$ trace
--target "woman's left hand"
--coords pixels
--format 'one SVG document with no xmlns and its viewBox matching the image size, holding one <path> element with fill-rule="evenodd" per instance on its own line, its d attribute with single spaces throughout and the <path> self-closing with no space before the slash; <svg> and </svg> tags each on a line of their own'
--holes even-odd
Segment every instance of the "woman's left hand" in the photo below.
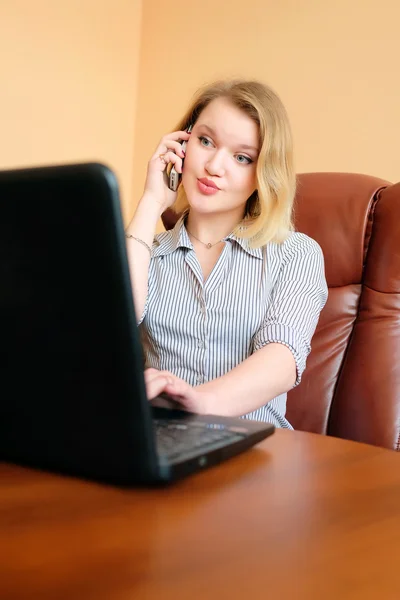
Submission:
<svg viewBox="0 0 400 600">
<path fill-rule="evenodd" d="M 154 398 L 163 393 L 168 394 L 173 400 L 179 404 L 182 409 L 191 412 L 201 414 L 210 414 L 210 408 L 212 404 L 212 394 L 201 389 L 201 386 L 197 387 L 193 387 L 184 381 L 168 371 L 160 371 L 153 368 L 149 368 L 144 371 L 145 382 L 147 395 L 149 400 Z"/>
</svg>

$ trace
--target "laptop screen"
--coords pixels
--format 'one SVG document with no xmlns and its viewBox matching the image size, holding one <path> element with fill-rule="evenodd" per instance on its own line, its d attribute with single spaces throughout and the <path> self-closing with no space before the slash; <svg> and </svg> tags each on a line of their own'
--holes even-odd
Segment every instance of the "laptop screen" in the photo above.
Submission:
<svg viewBox="0 0 400 600">
<path fill-rule="evenodd" d="M 104 452 L 104 445 L 108 441 L 118 445 L 124 439 L 132 438 L 132 428 L 145 429 L 141 419 L 145 399 L 141 350 L 136 325 L 116 179 L 106 167 L 81 165 L 0 173 L 0 373 L 2 402 L 1 415 L 3 437 L 8 435 L 8 446 L 12 436 L 29 438 L 38 452 L 46 453 L 50 444 L 54 453 L 64 444 L 70 445 L 78 439 L 88 453 Z M 97 434 L 89 440 L 87 433 L 97 426 Z"/>
</svg>

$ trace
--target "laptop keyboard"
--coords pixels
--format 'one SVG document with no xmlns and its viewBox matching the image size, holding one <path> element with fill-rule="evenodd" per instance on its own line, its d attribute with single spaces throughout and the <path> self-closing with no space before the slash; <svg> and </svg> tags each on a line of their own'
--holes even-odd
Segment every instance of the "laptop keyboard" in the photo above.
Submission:
<svg viewBox="0 0 400 600">
<path fill-rule="evenodd" d="M 189 455 L 210 451 L 231 444 L 244 438 L 244 435 L 231 431 L 223 426 L 218 424 L 212 425 L 205 423 L 196 422 L 190 423 L 185 423 L 180 420 L 162 420 L 154 419 L 156 438 L 156 442 L 158 454 L 165 457 L 170 460 Z"/>
</svg>

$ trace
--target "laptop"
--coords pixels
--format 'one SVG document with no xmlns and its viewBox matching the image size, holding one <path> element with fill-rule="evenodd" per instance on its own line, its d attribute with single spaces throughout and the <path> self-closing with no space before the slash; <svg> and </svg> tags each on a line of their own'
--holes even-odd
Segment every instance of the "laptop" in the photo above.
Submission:
<svg viewBox="0 0 400 600">
<path fill-rule="evenodd" d="M 114 485 L 131 486 L 171 482 L 236 455 L 274 433 L 274 425 L 245 419 L 195 415 L 181 410 L 162 399 L 148 402 L 144 382 L 144 356 L 135 316 L 117 179 L 110 167 L 97 163 L 81 163 L 0 171 L 0 460 Z"/>
</svg>

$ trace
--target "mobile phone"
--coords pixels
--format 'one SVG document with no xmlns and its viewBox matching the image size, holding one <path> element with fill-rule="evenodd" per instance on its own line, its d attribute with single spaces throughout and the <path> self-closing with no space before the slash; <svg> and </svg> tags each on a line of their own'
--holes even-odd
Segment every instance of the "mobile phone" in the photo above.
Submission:
<svg viewBox="0 0 400 600">
<path fill-rule="evenodd" d="M 169 174 L 169 188 L 173 191 L 177 191 L 181 177 L 181 173 L 176 172 L 174 165 L 172 167 Z M 185 150 L 187 142 L 188 141 L 184 140 L 181 145 L 183 150 Z M 190 125 L 186 130 L 189 134 L 192 129 L 192 125 Z"/>
</svg>

